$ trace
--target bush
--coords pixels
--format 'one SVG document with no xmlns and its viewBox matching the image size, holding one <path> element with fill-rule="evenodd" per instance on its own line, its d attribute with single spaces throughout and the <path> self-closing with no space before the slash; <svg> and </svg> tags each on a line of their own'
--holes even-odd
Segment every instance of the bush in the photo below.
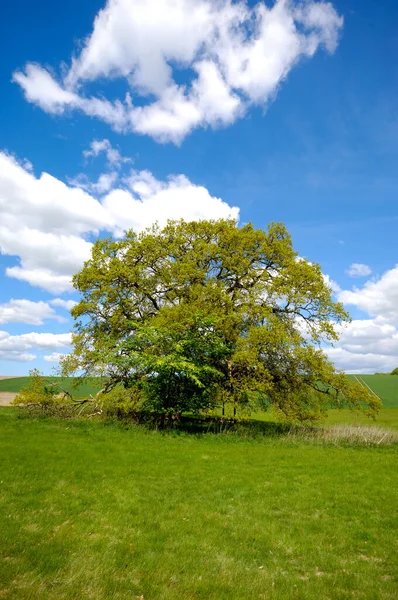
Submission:
<svg viewBox="0 0 398 600">
<path fill-rule="evenodd" d="M 99 402 L 102 407 L 102 413 L 106 416 L 112 416 L 123 419 L 128 418 L 137 418 L 138 413 L 142 403 L 140 391 L 136 388 L 126 388 L 119 386 L 107 393 L 101 394 Z"/>
<path fill-rule="evenodd" d="M 63 415 L 65 416 L 72 405 L 72 399 L 68 393 L 60 391 L 59 387 L 51 383 L 48 383 L 39 370 L 34 369 L 29 372 L 30 379 L 28 384 L 22 388 L 15 398 L 12 404 L 28 408 L 30 412 L 34 411 L 45 412 L 51 414 Z"/>
</svg>

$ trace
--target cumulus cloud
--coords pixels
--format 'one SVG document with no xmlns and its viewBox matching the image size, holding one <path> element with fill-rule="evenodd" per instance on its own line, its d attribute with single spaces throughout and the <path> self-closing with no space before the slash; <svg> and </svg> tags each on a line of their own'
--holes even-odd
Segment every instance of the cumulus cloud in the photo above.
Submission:
<svg viewBox="0 0 398 600">
<path fill-rule="evenodd" d="M 35 359 L 36 355 L 28 351 L 34 350 L 38 351 L 45 350 L 55 350 L 68 348 L 71 344 L 71 333 L 56 334 L 52 333 L 40 333 L 34 332 L 18 335 L 12 335 L 4 331 L 0 331 L 0 359 L 14 361 L 27 362 Z"/>
<path fill-rule="evenodd" d="M 55 114 L 64 112 L 66 106 L 76 107 L 79 100 L 78 96 L 72 92 L 65 90 L 61 86 L 50 73 L 38 65 L 32 63 L 28 63 L 25 68 L 25 72 L 15 72 L 12 79 L 23 88 L 27 100 L 38 105 L 47 112 Z"/>
<path fill-rule="evenodd" d="M 57 315 L 53 308 L 48 303 L 41 301 L 36 302 L 25 299 L 12 299 L 5 303 L 0 303 L 0 324 L 11 323 L 22 323 L 36 325 L 42 325 L 46 319 L 54 319 L 60 322 L 65 322 L 64 318 Z"/>
<path fill-rule="evenodd" d="M 29 362 L 35 359 L 36 355 L 34 354 L 15 351 L 4 351 L 0 349 L 0 360 L 6 361 L 17 362 Z"/>
<path fill-rule="evenodd" d="M 378 316 L 383 318 L 389 323 L 394 325 L 398 323 L 398 264 L 393 269 L 386 271 L 380 278 L 368 281 L 360 288 L 355 288 L 352 290 L 344 290 L 339 295 L 339 300 L 347 305 L 355 306 L 365 312 L 374 317 Z"/>
<path fill-rule="evenodd" d="M 44 333 L 32 332 L 19 335 L 12 335 L 4 331 L 0 331 L 0 350 L 13 350 L 18 351 L 34 349 L 55 349 L 68 347 L 71 343 L 71 333 L 66 333 L 57 334 L 51 333 Z"/>
<path fill-rule="evenodd" d="M 325 282 L 332 291 L 332 292 L 336 294 L 340 292 L 341 290 L 340 285 L 335 281 L 327 274 L 323 274 L 323 277 Z"/>
<path fill-rule="evenodd" d="M 52 353 L 48 355 L 44 355 L 44 357 L 43 357 L 46 362 L 55 363 L 59 363 L 60 361 L 66 354 L 55 352 Z"/>
<path fill-rule="evenodd" d="M 372 272 L 372 270 L 368 265 L 360 263 L 353 263 L 346 272 L 349 276 L 354 277 L 364 277 L 369 276 Z"/>
<path fill-rule="evenodd" d="M 165 181 L 159 181 L 148 171 L 133 171 L 127 181 L 128 189 L 118 189 L 111 192 L 103 199 L 103 204 L 115 224 L 115 235 L 122 235 L 123 230 L 131 228 L 139 231 L 151 225 L 155 219 L 162 225 L 166 224 L 168 219 L 184 219 L 188 221 L 193 220 L 227 218 L 238 219 L 239 211 L 237 207 L 231 207 L 220 199 L 212 196 L 205 187 L 194 185 L 183 175 L 171 176 Z"/>
<path fill-rule="evenodd" d="M 73 300 L 67 300 L 59 298 L 56 298 L 49 301 L 50 305 L 57 306 L 65 309 L 69 311 L 77 304 L 77 302 Z"/>
<path fill-rule="evenodd" d="M 196 127 L 228 125 L 245 113 L 252 104 L 265 105 L 274 98 L 280 85 L 301 58 L 310 58 L 322 46 L 331 54 L 336 48 L 343 21 L 329 2 L 307 0 L 297 3 L 291 0 L 277 0 L 270 8 L 262 0 L 250 7 L 246 1 L 219 0 L 108 0 L 105 8 L 99 11 L 95 19 L 92 33 L 86 39 L 80 52 L 73 58 L 69 69 L 61 80 L 40 65 L 29 63 L 12 77 L 23 89 L 27 100 L 36 104 L 49 113 L 61 114 L 67 110 L 76 109 L 106 122 L 118 131 L 130 131 L 149 135 L 161 141 L 179 142 Z M 84 85 L 90 82 L 102 82 L 116 78 L 124 80 L 128 90 L 125 97 L 112 102 L 104 97 L 102 89 L 97 97 L 84 95 Z M 190 71 L 186 83 L 177 83 L 176 72 L 181 69 Z"/>
<path fill-rule="evenodd" d="M 369 374 L 377 372 L 383 372 L 390 373 L 397 365 L 397 357 L 381 354 L 383 353 L 356 354 L 341 347 L 335 347 L 333 348 L 328 348 L 326 352 L 330 360 L 335 364 L 337 368 L 343 370 L 348 373 L 361 374 Z"/>
<path fill-rule="evenodd" d="M 107 139 L 98 140 L 94 139 L 90 144 L 90 148 L 84 151 L 83 152 L 84 157 L 88 158 L 91 157 L 96 157 L 103 153 L 105 154 L 107 162 L 112 166 L 118 168 L 124 163 L 132 163 L 132 158 L 122 156 L 119 150 L 113 147 L 110 141 Z"/>
<path fill-rule="evenodd" d="M 351 290 L 340 290 L 337 294 L 338 300 L 349 308 L 353 306 L 361 310 L 368 318 L 355 319 L 346 326 L 337 327 L 340 337 L 338 345 L 327 350 L 329 356 L 337 366 L 350 372 L 371 373 L 376 371 L 389 372 L 398 365 L 398 266 L 395 266 L 376 279 L 367 280 L 362 287 L 355 287 Z"/>
<path fill-rule="evenodd" d="M 205 187 L 193 184 L 183 175 L 172 176 L 164 181 L 159 181 L 148 171 L 132 171 L 128 177 L 112 183 L 101 190 L 101 199 L 73 185 L 68 185 L 46 173 L 42 173 L 38 178 L 11 156 L 0 152 L 0 250 L 3 254 L 18 257 L 18 264 L 6 268 L 6 275 L 18 279 L 56 294 L 72 290 L 71 278 L 90 256 L 92 244 L 89 237 L 97 236 L 101 231 L 121 236 L 124 230 L 131 228 L 139 231 L 157 221 L 164 225 L 169 218 L 189 220 L 227 218 L 238 218 L 239 210 L 212 196 Z"/>
<path fill-rule="evenodd" d="M 388 323 L 381 317 L 373 319 L 356 319 L 347 325 L 339 327 L 340 339 L 339 346 L 347 351 L 357 355 L 380 354 L 394 357 L 398 362 L 398 331 L 396 326 Z"/>
</svg>

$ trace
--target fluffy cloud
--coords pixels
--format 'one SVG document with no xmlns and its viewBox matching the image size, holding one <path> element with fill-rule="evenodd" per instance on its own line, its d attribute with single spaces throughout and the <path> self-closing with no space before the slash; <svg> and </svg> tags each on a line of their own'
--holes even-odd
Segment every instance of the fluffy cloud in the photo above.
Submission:
<svg viewBox="0 0 398 600">
<path fill-rule="evenodd" d="M 5 360 L 25 362 L 35 359 L 36 355 L 28 351 L 34 350 L 38 351 L 45 350 L 52 350 L 65 349 L 69 347 L 71 343 L 71 333 L 56 334 L 52 333 L 41 333 L 33 332 L 20 335 L 11 335 L 4 331 L 0 331 L 0 359 Z"/>
<path fill-rule="evenodd" d="M 339 300 L 347 305 L 355 306 L 365 312 L 374 317 L 378 316 L 383 318 L 389 323 L 394 325 L 398 324 L 398 265 L 386 272 L 378 279 L 370 280 L 365 283 L 362 288 L 354 288 L 352 291 L 348 290 L 342 291 L 339 295 Z"/>
<path fill-rule="evenodd" d="M 0 350 L 13 350 L 18 351 L 36 349 L 55 349 L 68 347 L 71 343 L 71 334 L 69 333 L 56 334 L 52 333 L 40 333 L 34 332 L 18 335 L 12 335 L 4 331 L 0 331 Z"/>
<path fill-rule="evenodd" d="M 90 143 L 90 148 L 84 151 L 83 154 L 86 158 L 92 157 L 96 157 L 103 153 L 105 154 L 107 161 L 111 166 L 118 168 L 124 163 L 128 163 L 132 162 L 132 159 L 127 157 L 123 157 L 118 149 L 113 147 L 108 139 L 96 140 L 95 139 Z"/>
<path fill-rule="evenodd" d="M 65 322 L 65 319 L 57 315 L 53 308 L 48 303 L 41 301 L 36 302 L 24 299 L 11 299 L 9 302 L 0 304 L 0 324 L 11 323 L 22 323 L 34 325 L 42 325 L 46 319 L 54 319 L 60 322 Z"/>
<path fill-rule="evenodd" d="M 15 351 L 4 351 L 0 349 L 0 360 L 6 361 L 17 362 L 29 362 L 35 359 L 36 355 L 34 354 Z"/>
<path fill-rule="evenodd" d="M 369 276 L 372 272 L 372 270 L 368 265 L 360 263 L 353 263 L 346 272 L 349 276 L 354 277 L 362 277 Z"/>
<path fill-rule="evenodd" d="M 100 200 L 87 192 L 73 185 L 67 185 L 45 172 L 38 178 L 9 155 L 0 152 L 0 251 L 4 254 L 19 257 L 19 264 L 6 268 L 6 275 L 22 280 L 55 294 L 71 290 L 71 276 L 81 268 L 84 261 L 89 259 L 92 245 L 89 236 L 97 236 L 100 231 L 122 235 L 124 230 L 132 227 L 138 231 L 157 221 L 162 225 L 170 218 L 192 220 L 210 218 L 238 218 L 239 210 L 210 195 L 206 188 L 195 185 L 182 175 L 169 177 L 166 181 L 158 181 L 149 171 L 133 171 L 113 189 L 107 189 Z"/>
<path fill-rule="evenodd" d="M 332 279 L 330 277 L 328 274 L 324 274 L 323 277 L 325 282 L 332 291 L 332 292 L 336 294 L 340 292 L 342 290 L 341 289 L 338 283 Z"/>
<path fill-rule="evenodd" d="M 54 352 L 49 355 L 44 355 L 44 357 L 43 357 L 46 362 L 55 363 L 59 363 L 59 361 L 67 354 L 57 353 L 59 352 Z"/>
<path fill-rule="evenodd" d="M 337 366 L 351 372 L 366 373 L 378 371 L 389 372 L 398 366 L 398 265 L 377 279 L 368 280 L 361 288 L 356 287 L 352 290 L 340 290 L 337 294 L 338 299 L 348 307 L 354 306 L 366 314 L 369 318 L 355 319 L 349 324 L 339 328 L 340 339 L 337 347 L 326 350 L 329 356 Z"/>
<path fill-rule="evenodd" d="M 139 231 L 151 225 L 156 219 L 160 224 L 164 224 L 170 219 L 200 220 L 210 218 L 231 218 L 238 219 L 240 209 L 231 207 L 220 199 L 211 196 L 206 188 L 194 185 L 183 175 L 169 177 L 166 181 L 159 181 L 148 171 L 133 171 L 127 181 L 128 189 L 122 189 L 114 190 L 104 198 L 103 204 L 115 224 L 115 231 L 116 235 L 122 235 L 123 230 L 131 228 Z"/>
<path fill-rule="evenodd" d="M 326 349 L 326 352 L 331 360 L 336 366 L 336 367 L 349 373 L 364 374 L 378 372 L 390 372 L 397 367 L 398 361 L 397 357 L 381 354 L 383 353 L 356 354 L 339 347 Z"/>
<path fill-rule="evenodd" d="M 73 300 L 67 300 L 59 298 L 56 298 L 49 301 L 50 305 L 57 306 L 65 309 L 69 311 L 77 304 L 77 302 Z"/>
<path fill-rule="evenodd" d="M 108 226 L 109 216 L 99 202 L 81 189 L 70 187 L 45 172 L 38 178 L 31 172 L 18 163 L 13 157 L 0 152 L 0 249 L 3 254 L 20 257 L 20 264 L 6 269 L 6 274 L 55 293 L 59 293 L 70 289 L 70 277 L 90 255 L 91 244 L 81 236 L 85 234 L 98 231 Z"/>
<path fill-rule="evenodd" d="M 76 109 L 107 122 L 117 131 L 131 131 L 150 135 L 156 139 L 178 143 L 196 127 L 227 125 L 237 119 L 253 104 L 266 105 L 275 95 L 281 83 L 301 58 L 310 57 L 322 46 L 330 53 L 335 50 L 343 21 L 329 2 L 277 0 L 271 8 L 261 1 L 250 7 L 246 1 L 219 0 L 108 0 L 106 7 L 97 13 L 91 35 L 87 37 L 79 54 L 73 58 L 69 69 L 61 80 L 39 65 L 28 63 L 24 70 L 14 73 L 14 79 L 22 88 L 28 101 L 33 102 L 49 113 L 60 114 L 69 109 Z M 99 81 L 124 78 L 129 90 L 124 98 L 111 102 L 102 95 L 91 97 L 84 96 L 84 84 Z M 190 76 L 185 84 L 176 83 L 176 69 L 190 69 Z M 132 99 L 140 96 L 139 106 Z M 142 98 L 148 99 L 143 105 Z"/>
<path fill-rule="evenodd" d="M 396 326 L 386 323 L 383 318 L 379 317 L 375 319 L 362 319 L 354 320 L 346 326 L 340 328 L 340 339 L 339 346 L 347 351 L 357 355 L 375 355 L 380 354 L 393 357 L 398 361 L 398 331 Z"/>
</svg>

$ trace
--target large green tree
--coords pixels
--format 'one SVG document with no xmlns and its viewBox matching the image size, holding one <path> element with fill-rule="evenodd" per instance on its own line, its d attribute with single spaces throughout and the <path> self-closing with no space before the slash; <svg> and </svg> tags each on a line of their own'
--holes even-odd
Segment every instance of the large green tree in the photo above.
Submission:
<svg viewBox="0 0 398 600">
<path fill-rule="evenodd" d="M 256 229 L 250 224 L 240 227 L 233 220 L 191 222 L 170 222 L 162 229 L 156 226 L 139 234 L 129 230 L 123 239 L 98 239 L 94 245 L 91 258 L 72 280 L 82 299 L 71 311 L 75 319 L 74 352 L 64 363 L 65 373 L 81 369 L 86 375 L 100 375 L 108 378 L 108 390 L 117 385 L 136 390 L 142 396 L 142 406 L 159 412 L 177 414 L 185 410 L 196 411 L 217 407 L 229 414 L 270 404 L 289 420 L 311 420 L 321 415 L 327 406 L 345 404 L 353 408 L 362 408 L 373 416 L 379 408 L 378 400 L 361 386 L 336 371 L 323 352 L 322 347 L 337 340 L 336 324 L 350 320 L 342 305 L 335 301 L 318 265 L 302 260 L 293 249 L 290 236 L 282 224 L 271 224 L 267 230 Z"/>
</svg>

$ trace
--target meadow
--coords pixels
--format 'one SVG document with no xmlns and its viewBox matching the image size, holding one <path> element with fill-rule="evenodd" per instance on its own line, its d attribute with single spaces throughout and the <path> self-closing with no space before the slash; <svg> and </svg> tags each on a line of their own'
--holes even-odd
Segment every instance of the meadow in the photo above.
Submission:
<svg viewBox="0 0 398 600">
<path fill-rule="evenodd" d="M 398 595 L 397 571 L 398 435 L 398 377 L 366 376 L 367 381 L 384 400 L 376 424 L 348 410 L 330 410 L 323 427 L 304 435 L 277 425 L 272 411 L 258 414 L 236 433 L 190 433 L 182 429 L 160 432 L 115 421 L 29 417 L 17 407 L 0 408 L 0 598 L 30 600 L 114 599 L 175 600 L 244 600 L 248 599 L 293 600 L 395 599 Z M 77 388 L 74 379 L 49 378 L 78 398 L 98 391 L 102 382 L 96 379 Z M 0 391 L 16 392 L 27 383 L 27 378 L 0 380 Z"/>
<path fill-rule="evenodd" d="M 382 375 L 374 374 L 372 375 L 362 375 L 358 376 L 350 375 L 350 378 L 358 380 L 368 385 L 381 399 L 384 407 L 398 407 L 398 375 Z"/>
<path fill-rule="evenodd" d="M 191 435 L 181 432 L 155 432 L 132 426 L 88 420 L 67 421 L 48 418 L 24 418 L 16 408 L 1 408 L 0 413 L 0 506 L 1 520 L 0 567 L 0 598 L 15 599 L 157 599 L 172 600 L 319 599 L 395 599 L 397 595 L 397 553 L 396 508 L 398 501 L 397 445 L 334 445 L 316 444 L 287 435 L 257 439 L 225 435 Z"/>
<path fill-rule="evenodd" d="M 63 377 L 49 376 L 45 378 L 48 383 L 67 391 L 73 395 L 73 397 L 78 399 L 94 394 L 100 390 L 102 386 L 102 382 L 101 378 L 93 378 L 89 380 L 81 382 L 80 378 L 74 377 Z M 30 382 L 30 377 L 14 377 L 12 378 L 0 380 L 0 393 L 4 392 L 17 393 Z"/>
</svg>

